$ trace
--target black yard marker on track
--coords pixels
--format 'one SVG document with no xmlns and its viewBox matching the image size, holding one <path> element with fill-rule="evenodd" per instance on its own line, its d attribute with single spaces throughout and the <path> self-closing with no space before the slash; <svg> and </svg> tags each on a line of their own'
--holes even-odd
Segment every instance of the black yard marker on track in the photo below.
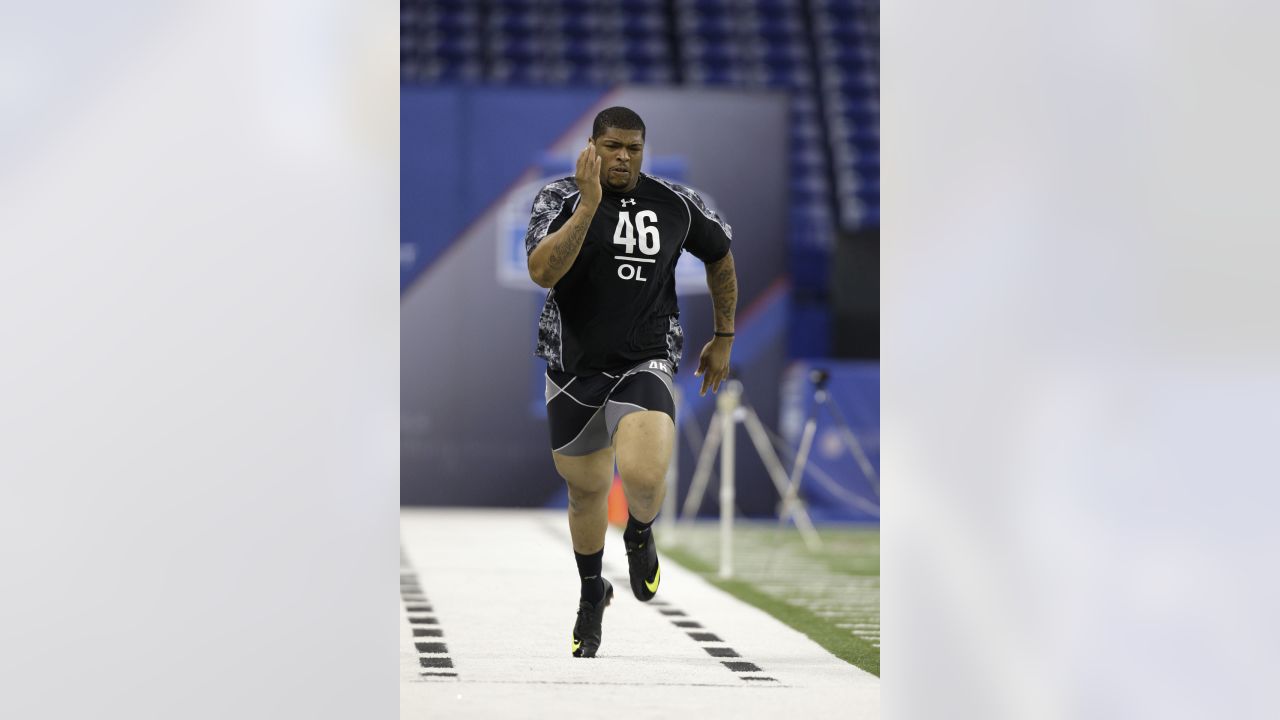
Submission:
<svg viewBox="0 0 1280 720">
<path fill-rule="evenodd" d="M 448 655 L 447 645 L 442 639 L 444 634 L 442 629 L 438 627 L 440 621 L 433 615 L 418 615 L 422 613 L 434 613 L 434 608 L 426 596 L 406 554 L 401 546 L 401 596 L 414 639 L 428 637 L 441 639 L 437 641 L 415 641 L 414 645 L 419 655 L 419 663 L 422 668 L 454 668 L 453 660 Z M 420 676 L 427 677 L 458 678 L 457 671 L 420 670 Z"/>
<path fill-rule="evenodd" d="M 690 629 L 697 629 L 686 633 L 692 640 L 699 643 L 721 643 L 720 646 L 700 646 L 711 658 L 742 658 L 741 654 L 732 648 L 723 646 L 724 641 L 716 634 L 705 630 L 702 624 L 689 618 L 686 612 L 668 603 L 664 603 L 656 609 L 663 616 L 670 620 L 675 627 Z M 721 662 L 726 668 L 736 673 L 758 673 L 763 671 L 757 664 L 743 660 Z M 778 682 L 775 678 L 756 675 L 738 675 L 744 680 L 763 682 Z M 659 605 L 655 602 L 650 605 Z"/>
</svg>

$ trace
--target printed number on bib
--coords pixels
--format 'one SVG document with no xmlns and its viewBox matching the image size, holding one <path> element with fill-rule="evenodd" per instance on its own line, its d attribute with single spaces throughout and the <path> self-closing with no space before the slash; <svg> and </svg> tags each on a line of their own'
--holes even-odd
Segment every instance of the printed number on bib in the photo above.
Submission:
<svg viewBox="0 0 1280 720">
<path fill-rule="evenodd" d="M 641 253 L 645 255 L 656 255 L 660 249 L 660 242 L 659 231 L 655 224 L 657 220 L 656 213 L 652 210 L 642 210 L 636 214 L 634 228 L 632 223 L 629 211 L 623 211 L 619 213 L 618 221 L 613 238 L 613 242 L 624 246 L 626 254 L 634 254 L 637 244 Z"/>
</svg>

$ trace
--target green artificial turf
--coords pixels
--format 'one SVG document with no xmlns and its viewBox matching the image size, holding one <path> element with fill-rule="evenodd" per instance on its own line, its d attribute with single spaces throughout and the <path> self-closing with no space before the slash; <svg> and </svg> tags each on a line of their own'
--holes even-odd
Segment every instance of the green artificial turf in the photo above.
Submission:
<svg viewBox="0 0 1280 720">
<path fill-rule="evenodd" d="M 770 614 L 813 640 L 837 657 L 879 677 L 880 652 L 877 646 L 836 625 L 839 618 L 824 617 L 803 606 L 803 599 L 817 579 L 837 584 L 853 578 L 875 586 L 874 607 L 870 612 L 864 607 L 849 612 L 873 613 L 874 625 L 879 625 L 879 533 L 877 529 L 851 528 L 824 528 L 818 532 L 824 546 L 819 551 L 810 551 L 794 528 L 780 528 L 774 523 L 739 523 L 734 530 L 734 578 L 726 581 L 718 577 L 719 548 L 718 529 L 710 523 L 678 528 L 676 543 L 663 543 L 659 536 L 663 553 L 726 592 Z M 804 585 L 789 589 L 786 568 L 802 562 L 806 565 Z"/>
</svg>

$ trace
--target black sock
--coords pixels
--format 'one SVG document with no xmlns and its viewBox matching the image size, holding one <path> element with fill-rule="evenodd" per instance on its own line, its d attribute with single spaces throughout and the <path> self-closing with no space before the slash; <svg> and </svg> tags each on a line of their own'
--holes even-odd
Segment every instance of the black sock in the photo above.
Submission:
<svg viewBox="0 0 1280 720">
<path fill-rule="evenodd" d="M 640 522 L 628 512 L 628 519 L 626 528 L 624 532 L 624 540 L 631 542 L 636 542 L 644 539 L 648 536 L 653 520 L 647 523 Z"/>
<path fill-rule="evenodd" d="M 588 555 L 580 554 L 575 551 L 575 557 L 581 581 L 581 599 L 587 600 L 593 603 L 597 603 L 604 597 L 604 584 L 601 577 L 603 552 L 603 547 L 600 551 Z"/>
</svg>

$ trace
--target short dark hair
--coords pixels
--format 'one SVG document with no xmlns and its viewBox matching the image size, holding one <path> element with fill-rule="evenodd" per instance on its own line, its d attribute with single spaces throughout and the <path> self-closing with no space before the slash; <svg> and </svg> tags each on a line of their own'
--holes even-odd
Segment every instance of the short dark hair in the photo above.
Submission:
<svg viewBox="0 0 1280 720">
<path fill-rule="evenodd" d="M 645 125 L 640 116 L 627 107 L 615 106 L 606 109 L 597 114 L 593 123 L 592 138 L 598 137 L 605 132 L 607 128 L 613 128 L 625 130 L 640 130 L 643 138 L 645 134 Z"/>
</svg>

